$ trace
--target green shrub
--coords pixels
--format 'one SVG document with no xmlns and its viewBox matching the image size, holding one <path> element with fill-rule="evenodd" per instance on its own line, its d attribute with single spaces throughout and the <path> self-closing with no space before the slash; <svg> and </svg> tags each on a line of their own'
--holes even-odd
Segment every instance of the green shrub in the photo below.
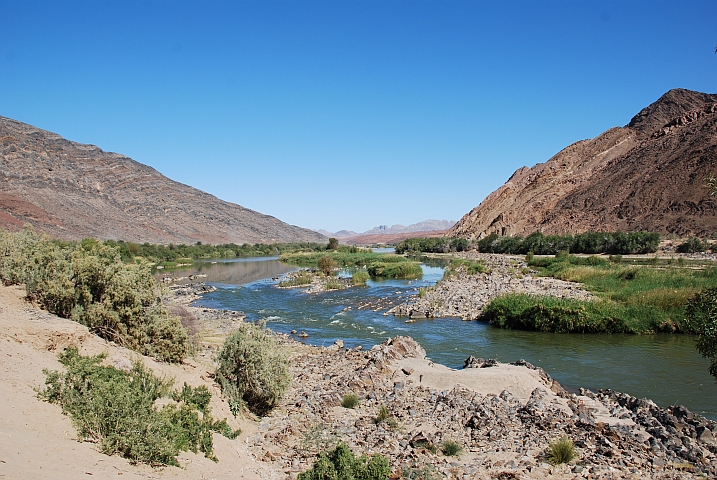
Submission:
<svg viewBox="0 0 717 480">
<path fill-rule="evenodd" d="M 224 419 L 215 423 L 209 410 L 207 394 L 211 395 L 205 387 L 193 389 L 185 384 L 181 392 L 170 393 L 170 383 L 157 377 L 140 363 L 135 363 L 129 373 L 101 364 L 106 355 L 87 357 L 80 356 L 76 347 L 71 347 L 59 356 L 59 360 L 66 368 L 66 373 L 44 370 L 46 377 L 46 388 L 37 394 L 44 400 L 60 405 L 64 413 L 70 416 L 80 439 L 96 442 L 102 452 L 110 455 L 117 454 L 138 463 L 177 465 L 176 455 L 181 451 L 201 452 L 214 461 L 212 431 L 235 436 L 240 432 L 233 432 Z M 160 409 L 154 408 L 154 401 L 167 395 L 182 399 L 182 403 L 167 405 Z M 193 399 L 204 405 L 200 418 L 197 403 L 185 402 L 184 398 Z"/>
<path fill-rule="evenodd" d="M 458 456 L 463 450 L 462 445 L 456 441 L 448 439 L 442 442 L 441 446 L 441 450 L 445 456 Z"/>
<path fill-rule="evenodd" d="M 570 462 L 575 459 L 577 455 L 573 441 L 565 434 L 558 439 L 550 443 L 548 449 L 548 459 L 551 464 L 556 465 Z"/>
<path fill-rule="evenodd" d="M 24 283 L 28 297 L 42 305 L 50 312 L 86 325 L 93 333 L 144 354 L 153 356 L 162 361 L 179 362 L 186 356 L 189 348 L 189 339 L 178 317 L 171 316 L 161 301 L 159 288 L 151 274 L 151 268 L 147 263 L 125 264 L 117 248 L 106 245 L 92 239 L 69 243 L 54 242 L 26 227 L 21 233 L 11 233 L 0 230 L 0 278 L 5 284 Z"/>
<path fill-rule="evenodd" d="M 360 285 L 366 285 L 367 280 L 371 277 L 370 276 L 367 271 L 364 270 L 360 270 L 353 273 L 352 277 L 352 281 L 353 285 L 359 286 Z"/>
<path fill-rule="evenodd" d="M 336 266 L 336 262 L 332 258 L 328 256 L 323 256 L 319 258 L 317 263 L 318 267 L 326 276 L 333 275 L 333 271 Z"/>
<path fill-rule="evenodd" d="M 597 254 L 601 253 L 620 254 L 652 253 L 656 252 L 659 245 L 660 237 L 658 233 L 636 232 L 625 233 L 619 232 L 591 232 L 575 235 L 550 235 L 546 236 L 539 232 L 535 232 L 524 238 L 520 236 L 510 237 L 503 237 L 494 233 L 478 241 L 478 248 L 480 252 L 515 254 L 526 254 L 531 251 L 538 255 L 555 255 L 563 249 L 574 253 Z"/>
<path fill-rule="evenodd" d="M 416 262 L 405 262 L 393 263 L 377 262 L 371 264 L 367 267 L 367 271 L 372 278 L 383 278 L 406 279 L 416 279 L 421 277 L 423 273 L 420 265 Z"/>
<path fill-rule="evenodd" d="M 326 290 L 338 290 L 343 289 L 347 287 L 347 284 L 343 283 L 339 280 L 334 278 L 331 278 L 327 280 L 325 287 Z"/>
<path fill-rule="evenodd" d="M 178 402 L 183 402 L 188 405 L 192 406 L 203 413 L 207 411 L 209 403 L 211 399 L 211 392 L 203 385 L 199 387 L 193 388 L 185 382 L 181 391 L 175 392 L 172 396 L 173 399 Z"/>
<path fill-rule="evenodd" d="M 488 272 L 488 269 L 482 261 L 475 261 L 462 259 L 460 260 L 452 260 L 450 263 L 449 268 L 454 271 L 463 270 L 470 275 L 474 275 L 478 273 L 484 273 Z"/>
<path fill-rule="evenodd" d="M 379 408 L 376 417 L 376 421 L 377 423 L 381 423 L 389 419 L 390 415 L 388 410 L 386 406 L 382 404 Z"/>
<path fill-rule="evenodd" d="M 391 471 L 388 459 L 377 454 L 370 457 L 363 455 L 357 458 L 345 443 L 340 443 L 331 451 L 327 453 L 322 453 L 314 463 L 311 469 L 299 474 L 298 480 L 386 480 Z"/>
<path fill-rule="evenodd" d="M 356 394 L 351 392 L 343 396 L 342 399 L 341 406 L 345 408 L 354 409 L 359 406 L 359 399 Z"/>
<path fill-rule="evenodd" d="M 397 244 L 396 249 L 396 254 L 415 253 L 444 253 L 465 251 L 470 248 L 470 244 L 467 239 L 461 238 L 446 238 L 442 237 L 432 238 L 422 238 L 412 238 L 404 240 Z"/>
<path fill-rule="evenodd" d="M 233 405 L 245 404 L 253 413 L 264 414 L 276 405 L 287 389 L 291 379 L 287 356 L 263 324 L 258 325 L 244 322 L 226 338 L 223 346 L 217 354 L 217 377 L 224 393 Z"/>
<path fill-rule="evenodd" d="M 688 303 L 686 307 L 686 311 L 687 321 L 698 335 L 696 347 L 698 351 L 702 356 L 710 361 L 709 373 L 717 379 L 717 288 L 710 288 L 696 294 Z"/>
<path fill-rule="evenodd" d="M 286 279 L 278 283 L 278 287 L 293 287 L 309 285 L 313 282 L 313 276 L 310 271 L 305 270 L 301 270 L 301 271 L 294 273 L 289 274 Z"/>
<path fill-rule="evenodd" d="M 689 237 L 687 241 L 684 242 L 677 247 L 677 252 L 682 253 L 697 253 L 707 251 L 710 247 L 708 243 L 702 242 L 699 238 L 695 237 Z"/>
</svg>

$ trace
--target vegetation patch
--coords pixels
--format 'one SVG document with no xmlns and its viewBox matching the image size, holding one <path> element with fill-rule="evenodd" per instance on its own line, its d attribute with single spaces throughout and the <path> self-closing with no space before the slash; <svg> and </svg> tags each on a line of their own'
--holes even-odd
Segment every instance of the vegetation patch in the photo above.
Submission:
<svg viewBox="0 0 717 480">
<path fill-rule="evenodd" d="M 455 271 L 462 270 L 466 271 L 466 273 L 473 275 L 480 273 L 487 273 L 489 270 L 482 261 L 476 261 L 464 259 L 455 259 L 457 260 L 452 260 L 448 268 Z"/>
<path fill-rule="evenodd" d="M 366 283 L 370 277 L 370 276 L 366 270 L 358 270 L 352 274 L 352 284 L 356 286 L 366 285 Z"/>
<path fill-rule="evenodd" d="M 204 387 L 193 388 L 185 384 L 180 392 L 170 392 L 171 383 L 157 377 L 140 363 L 136 362 L 129 373 L 101 364 L 106 355 L 87 357 L 79 355 L 76 347 L 71 347 L 59 355 L 59 360 L 66 368 L 66 373 L 44 370 L 46 377 L 46 388 L 39 392 L 39 397 L 49 402 L 60 405 L 64 413 L 70 416 L 81 440 L 87 440 L 97 443 L 103 453 L 110 455 L 118 454 L 133 461 L 155 465 L 178 465 L 176 458 L 180 451 L 201 452 L 214 461 L 212 432 L 217 432 L 234 439 L 240 432 L 231 430 L 225 420 L 213 421 L 208 405 L 212 394 Z M 154 401 L 168 395 L 180 403 L 167 405 L 160 409 L 154 407 Z"/>
<path fill-rule="evenodd" d="M 89 327 L 90 331 L 108 340 L 163 361 L 179 362 L 188 354 L 189 340 L 179 318 L 171 315 L 160 300 L 161 294 L 147 263 L 124 263 L 118 250 L 93 239 L 87 239 L 80 242 L 56 242 L 27 228 L 17 234 L 0 230 L 0 279 L 5 285 L 25 283 L 27 296 L 58 316 L 71 319 Z"/>
<path fill-rule="evenodd" d="M 224 394 L 229 400 L 232 411 L 235 415 L 244 404 L 252 412 L 263 415 L 276 405 L 288 388 L 291 377 L 288 367 L 288 359 L 286 354 L 263 324 L 255 324 L 246 322 L 241 324 L 226 339 L 216 358 L 218 365 L 216 376 Z"/>
<path fill-rule="evenodd" d="M 532 252 L 537 255 L 555 255 L 562 251 L 567 251 L 571 253 L 594 254 L 606 253 L 613 254 L 643 254 L 656 252 L 661 238 L 658 233 L 638 232 L 623 233 L 619 232 L 591 232 L 575 235 L 544 235 L 538 231 L 525 237 L 520 236 L 508 237 L 492 234 L 477 242 L 479 252 L 511 254 L 525 254 Z"/>
<path fill-rule="evenodd" d="M 712 287 L 698 293 L 688 302 L 686 310 L 688 322 L 694 331 L 698 334 L 698 338 L 696 347 L 698 351 L 702 356 L 710 361 L 709 371 L 717 380 L 717 288 Z"/>
<path fill-rule="evenodd" d="M 359 406 L 359 399 L 357 395 L 351 392 L 347 394 L 342 397 L 341 405 L 343 408 L 354 409 Z"/>
<path fill-rule="evenodd" d="M 216 245 L 203 244 L 199 242 L 193 245 L 176 244 L 162 245 L 146 243 L 140 244 L 131 242 L 108 240 L 103 244 L 118 249 L 124 262 L 132 262 L 139 257 L 154 263 L 161 264 L 166 261 L 167 266 L 190 263 L 197 259 L 248 257 L 273 256 L 291 252 L 303 252 L 310 251 L 319 252 L 325 250 L 328 245 L 308 242 L 302 243 L 251 244 L 246 243 L 242 245 L 231 243 Z"/>
<path fill-rule="evenodd" d="M 375 262 L 391 263 L 410 262 L 407 258 L 399 255 L 375 253 L 367 250 L 347 251 L 340 249 L 337 251 L 327 251 L 312 253 L 292 253 L 280 255 L 280 261 L 296 265 L 308 267 L 319 267 L 319 261 L 323 258 L 327 258 L 334 262 L 336 266 L 347 267 L 355 267 L 360 268 Z"/>
<path fill-rule="evenodd" d="M 550 443 L 548 449 L 548 461 L 554 465 L 569 463 L 577 457 L 577 455 L 573 441 L 565 434 L 558 439 Z"/>
<path fill-rule="evenodd" d="M 414 279 L 417 279 L 422 277 L 423 272 L 419 263 L 406 261 L 407 262 L 393 263 L 377 262 L 369 265 L 367 269 L 370 276 L 374 278 Z"/>
<path fill-rule="evenodd" d="M 378 454 L 369 457 L 364 455 L 357 458 L 345 443 L 339 443 L 335 448 L 327 453 L 322 453 L 314 463 L 311 469 L 301 473 L 298 477 L 299 480 L 347 480 L 351 479 L 362 480 L 386 480 L 391 472 L 388 459 Z"/>
<path fill-rule="evenodd" d="M 465 238 L 446 238 L 440 237 L 438 238 L 412 238 L 401 241 L 396 247 L 396 253 L 401 254 L 422 253 L 420 252 L 431 253 L 445 253 L 467 251 L 470 247 L 470 243 Z"/>
<path fill-rule="evenodd" d="M 463 450 L 463 446 L 455 440 L 450 440 L 450 439 L 442 442 L 441 446 L 441 450 L 444 455 L 449 456 L 458 456 Z"/>
<path fill-rule="evenodd" d="M 498 297 L 488 304 L 484 310 L 482 318 L 504 328 L 559 332 L 594 332 L 627 333 L 677 332 L 694 333 L 696 328 L 685 320 L 685 305 L 696 293 L 710 287 L 717 287 L 717 269 L 709 268 L 698 270 L 677 267 L 663 268 L 618 264 L 596 257 L 581 258 L 571 256 L 562 258 L 534 258 L 529 265 L 539 270 L 541 275 L 554 277 L 563 280 L 582 283 L 598 299 L 591 301 L 585 301 L 515 294 Z"/>
<path fill-rule="evenodd" d="M 286 288 L 307 286 L 311 284 L 313 280 L 313 275 L 310 271 L 306 270 L 300 270 L 300 271 L 293 273 L 288 274 L 284 280 L 280 281 L 277 285 L 279 287 Z"/>
</svg>

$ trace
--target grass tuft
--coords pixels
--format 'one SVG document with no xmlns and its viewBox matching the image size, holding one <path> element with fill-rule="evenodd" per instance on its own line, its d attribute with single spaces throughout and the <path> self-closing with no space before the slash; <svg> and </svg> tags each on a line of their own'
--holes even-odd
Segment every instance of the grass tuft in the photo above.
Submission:
<svg viewBox="0 0 717 480">
<path fill-rule="evenodd" d="M 351 392 L 343 396 L 341 403 L 341 406 L 345 408 L 354 409 L 359 406 L 359 398 L 355 393 Z"/>
<path fill-rule="evenodd" d="M 575 459 L 577 455 L 573 441 L 566 435 L 564 435 L 549 444 L 548 451 L 548 461 L 554 465 L 568 463 Z"/>
<path fill-rule="evenodd" d="M 463 446 L 458 442 L 454 440 L 444 440 L 441 446 L 441 450 L 444 455 L 449 456 L 458 456 L 463 450 Z"/>
</svg>

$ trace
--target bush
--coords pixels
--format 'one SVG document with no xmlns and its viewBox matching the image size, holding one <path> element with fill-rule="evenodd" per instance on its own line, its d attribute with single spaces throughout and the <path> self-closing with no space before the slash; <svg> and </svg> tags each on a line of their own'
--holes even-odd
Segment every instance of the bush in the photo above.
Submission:
<svg viewBox="0 0 717 480">
<path fill-rule="evenodd" d="M 452 260 L 450 263 L 449 268 L 456 271 L 460 269 L 465 270 L 467 274 L 474 275 L 480 273 L 484 273 L 488 272 L 488 269 L 482 261 L 477 261 L 462 259 L 458 260 Z"/>
<path fill-rule="evenodd" d="M 459 252 L 468 250 L 470 247 L 468 240 L 463 238 L 445 238 L 441 237 L 435 238 L 420 238 L 412 238 L 404 240 L 397 244 L 396 249 L 396 254 L 413 253 L 440 253 Z"/>
<path fill-rule="evenodd" d="M 238 405 L 245 404 L 249 410 L 261 415 L 266 413 L 278 403 L 288 387 L 291 378 L 286 355 L 264 326 L 250 323 L 243 323 L 226 338 L 223 346 L 217 354 L 217 376 L 224 394 L 229 399 L 235 413 Z"/>
<path fill-rule="evenodd" d="M 328 256 L 322 256 L 318 261 L 318 267 L 326 276 L 333 275 L 333 271 L 336 266 L 336 264 L 332 258 Z"/>
<path fill-rule="evenodd" d="M 128 374 L 113 367 L 100 365 L 106 354 L 89 357 L 80 356 L 76 347 L 71 347 L 59 356 L 59 360 L 66 368 L 66 373 L 43 371 L 46 376 L 46 388 L 37 395 L 47 401 L 60 405 L 64 413 L 70 416 L 80 439 L 96 442 L 102 452 L 109 455 L 118 454 L 135 462 L 158 464 L 177 465 L 176 455 L 181 451 L 200 451 L 214 461 L 212 432 L 216 431 L 232 438 L 237 436 L 240 432 L 233 432 L 225 420 L 214 422 L 211 416 L 208 405 L 211 394 L 205 387 L 192 388 L 185 384 L 181 392 L 175 392 L 170 395 L 183 403 L 165 406 L 159 410 L 154 408 L 154 401 L 169 394 L 170 383 L 157 377 L 140 363 L 135 363 Z"/>
<path fill-rule="evenodd" d="M 377 454 L 370 457 L 363 455 L 357 458 L 345 443 L 340 443 L 331 451 L 327 453 L 322 453 L 314 463 L 311 469 L 299 474 L 298 480 L 386 480 L 391 471 L 388 459 Z"/>
<path fill-rule="evenodd" d="M 494 233 L 478 241 L 478 249 L 481 252 L 513 254 L 526 254 L 531 251 L 538 255 L 557 255 L 562 249 L 575 253 L 597 254 L 601 253 L 620 254 L 655 253 L 659 245 L 660 237 L 658 233 L 636 232 L 627 233 L 617 232 L 591 232 L 575 235 L 552 235 L 546 236 L 539 232 L 535 232 L 524 238 L 520 236 L 510 237 L 503 237 Z"/>
<path fill-rule="evenodd" d="M 695 295 L 688 303 L 686 307 L 686 311 L 687 321 L 698 335 L 696 347 L 698 351 L 702 356 L 710 361 L 709 373 L 717 379 L 717 288 L 709 288 Z"/>
<path fill-rule="evenodd" d="M 702 242 L 699 238 L 695 237 L 691 237 L 686 241 L 684 242 L 677 247 L 677 252 L 682 253 L 697 253 L 707 251 L 710 247 L 708 243 Z"/>
<path fill-rule="evenodd" d="M 572 440 L 567 435 L 563 435 L 562 437 L 549 444 L 548 451 L 548 459 L 551 464 L 555 465 L 572 462 L 577 456 L 574 444 Z"/>
<path fill-rule="evenodd" d="M 464 450 L 461 444 L 453 440 L 445 440 L 441 445 L 441 450 L 445 456 L 457 456 Z"/>
<path fill-rule="evenodd" d="M 382 404 L 380 406 L 376 416 L 376 423 L 381 423 L 388 420 L 390 416 L 389 412 L 386 406 Z"/>
<path fill-rule="evenodd" d="M 189 339 L 178 317 L 171 316 L 161 301 L 159 289 L 152 275 L 150 266 L 146 263 L 124 264 L 118 249 L 88 238 L 79 243 L 55 243 L 27 228 L 18 234 L 0 231 L 0 279 L 6 284 L 25 283 L 27 296 L 42 305 L 50 312 L 86 325 L 93 333 L 144 354 L 153 356 L 162 361 L 179 362 L 186 356 L 189 348 Z"/>
<path fill-rule="evenodd" d="M 369 265 L 367 269 L 370 276 L 374 278 L 414 279 L 420 278 L 422 276 L 423 272 L 420 266 L 417 262 L 403 262 L 393 263 L 377 262 Z"/>
<path fill-rule="evenodd" d="M 344 395 L 342 399 L 341 406 L 344 408 L 355 409 L 359 404 L 359 400 L 358 396 L 354 393 L 349 393 Z"/>
<path fill-rule="evenodd" d="M 353 285 L 366 285 L 367 280 L 371 277 L 370 276 L 367 271 L 361 270 L 354 272 L 352 276 L 352 281 Z"/>
</svg>

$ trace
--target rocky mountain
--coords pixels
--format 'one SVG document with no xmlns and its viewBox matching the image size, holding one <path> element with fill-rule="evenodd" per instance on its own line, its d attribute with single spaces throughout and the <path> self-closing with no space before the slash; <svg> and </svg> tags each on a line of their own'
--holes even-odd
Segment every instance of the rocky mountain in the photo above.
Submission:
<svg viewBox="0 0 717 480">
<path fill-rule="evenodd" d="M 225 243 L 326 242 L 325 237 L 311 230 L 289 225 L 271 216 L 262 214 L 169 179 L 152 168 L 119 154 L 106 152 L 95 146 L 69 141 L 56 134 L 4 117 L 0 117 L 0 228 L 16 230 L 28 223 L 53 237 L 67 239 L 95 238 L 157 243 Z"/>
<path fill-rule="evenodd" d="M 392 235 L 425 232 L 431 232 L 447 230 L 453 226 L 457 222 L 449 220 L 435 220 L 431 219 L 406 226 L 400 224 L 396 224 L 390 227 L 386 225 L 381 225 L 364 232 L 360 233 L 348 230 L 341 230 L 334 233 L 323 230 L 318 230 L 318 232 L 328 237 L 334 237 L 339 239 L 343 239 L 351 237 L 375 235 Z M 417 235 L 409 235 L 402 238 L 411 238 Z"/>
<path fill-rule="evenodd" d="M 644 230 L 663 233 L 706 236 L 717 232 L 717 198 L 711 196 L 703 181 L 708 174 L 717 174 L 717 94 L 708 94 L 676 88 L 668 92 L 655 102 L 638 113 L 626 126 L 612 128 L 595 138 L 577 142 L 565 148 L 545 163 L 519 169 L 500 187 L 450 229 L 447 235 L 478 239 L 492 233 L 504 235 L 525 235 L 538 230 L 546 234 L 578 233 L 588 231 L 631 231 Z"/>
</svg>

